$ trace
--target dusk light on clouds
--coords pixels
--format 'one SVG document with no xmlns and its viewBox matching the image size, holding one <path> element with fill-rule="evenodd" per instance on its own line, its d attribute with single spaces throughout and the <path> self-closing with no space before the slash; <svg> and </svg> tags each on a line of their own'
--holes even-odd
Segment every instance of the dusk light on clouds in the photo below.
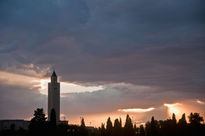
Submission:
<svg viewBox="0 0 205 136">
<path fill-rule="evenodd" d="M 128 112 L 148 112 L 154 110 L 156 108 L 149 108 L 145 109 L 137 108 L 134 108 L 130 109 L 120 109 L 117 111 Z"/>
<path fill-rule="evenodd" d="M 205 0 L 149 0 L 0 0 L 0 107 L 1 111 L 0 115 L 0 119 L 28 119 L 33 115 L 33 111 L 39 107 L 47 109 L 48 82 L 54 69 L 59 77 L 61 95 L 61 117 L 69 120 L 69 123 L 80 124 L 80 117 L 85 117 L 86 123 L 95 126 L 99 126 L 110 116 L 112 120 L 121 116 L 124 123 L 126 114 L 130 114 L 138 125 L 147 122 L 153 115 L 158 120 L 170 118 L 174 112 L 178 120 L 183 113 L 198 112 L 205 118 L 205 22 Z"/>
</svg>

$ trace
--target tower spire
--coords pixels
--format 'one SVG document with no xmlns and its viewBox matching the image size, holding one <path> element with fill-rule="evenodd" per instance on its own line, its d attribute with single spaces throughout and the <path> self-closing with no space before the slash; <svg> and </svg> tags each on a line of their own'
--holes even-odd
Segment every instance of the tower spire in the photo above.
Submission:
<svg viewBox="0 0 205 136">
<path fill-rule="evenodd" d="M 51 82 L 56 83 L 57 83 L 57 76 L 55 70 L 54 70 L 51 76 Z"/>
<path fill-rule="evenodd" d="M 52 78 L 53 76 L 57 77 L 56 72 L 55 74 L 55 69 L 54 69 L 52 74 Z"/>
</svg>

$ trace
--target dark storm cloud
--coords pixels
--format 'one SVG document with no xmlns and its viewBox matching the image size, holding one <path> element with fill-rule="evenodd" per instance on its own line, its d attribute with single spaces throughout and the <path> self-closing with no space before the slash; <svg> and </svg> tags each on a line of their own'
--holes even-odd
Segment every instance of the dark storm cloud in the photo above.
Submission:
<svg viewBox="0 0 205 136">
<path fill-rule="evenodd" d="M 111 111 L 123 106 L 129 105 L 140 106 L 135 103 L 139 103 L 148 108 L 151 102 L 155 101 L 155 105 L 159 106 L 166 100 L 172 102 L 179 100 L 204 97 L 205 81 L 205 21 L 204 17 L 205 15 L 204 0 L 160 0 L 156 1 L 150 0 L 59 0 L 0 0 L 0 66 L 1 70 L 8 70 L 8 67 L 16 66 L 14 67 L 21 69 L 23 64 L 33 64 L 41 68 L 48 66 L 56 69 L 58 75 L 62 75 L 62 80 L 67 81 L 80 82 L 84 84 L 100 84 L 120 82 L 131 83 L 135 85 L 144 85 L 150 87 L 156 87 L 158 91 L 150 91 L 138 94 L 137 91 L 131 91 L 129 87 L 115 89 L 111 88 L 106 88 L 104 92 L 100 92 L 77 94 L 71 94 L 63 98 L 64 106 L 69 103 L 73 112 L 80 112 L 79 109 L 74 110 L 76 106 L 86 111 L 83 107 L 88 107 L 84 104 L 90 103 L 89 112 L 96 112 L 101 110 L 96 107 L 102 107 L 102 111 L 106 110 Z M 68 99 L 70 95 L 76 98 L 72 102 Z M 121 100 L 125 105 L 116 105 Z M 9 92 L 14 97 L 19 95 Z M 1 91 L 9 89 L 1 87 Z M 2 94 L 7 95 L 6 90 Z M 93 101 L 99 101 L 99 103 L 93 103 Z M 12 87 L 11 90 L 16 90 Z"/>
</svg>

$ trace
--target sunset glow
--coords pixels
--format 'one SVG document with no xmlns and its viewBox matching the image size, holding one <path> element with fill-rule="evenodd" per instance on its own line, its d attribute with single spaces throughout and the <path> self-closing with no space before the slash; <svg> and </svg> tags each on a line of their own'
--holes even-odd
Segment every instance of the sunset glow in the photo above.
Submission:
<svg viewBox="0 0 205 136">
<path fill-rule="evenodd" d="M 170 116 L 174 113 L 176 116 L 180 116 L 182 114 L 181 107 L 179 107 L 183 105 L 180 103 L 166 104 L 165 102 L 164 106 L 168 107 L 168 111 Z"/>
<path fill-rule="evenodd" d="M 70 93 L 78 93 L 89 92 L 98 91 L 103 89 L 103 86 L 85 86 L 78 84 L 73 83 L 61 82 L 61 94 Z M 43 94 L 47 95 L 48 85 L 48 83 L 51 81 L 48 79 L 41 79 L 40 81 L 41 85 L 40 92 Z"/>
<path fill-rule="evenodd" d="M 37 88 L 40 92 L 42 94 L 47 95 L 48 88 L 48 84 L 50 81 L 50 77 L 42 79 L 37 77 L 27 76 L 29 75 L 24 75 L 13 73 L 8 72 L 0 71 L 0 76 L 1 74 L 0 81 L 6 84 L 15 86 L 17 85 L 22 87 Z M 78 84 L 73 83 L 61 82 L 61 92 L 62 94 L 67 93 L 76 93 L 89 92 L 98 91 L 103 89 L 103 86 L 85 86 Z M 19 80 L 20 79 L 22 80 Z"/>
<path fill-rule="evenodd" d="M 133 124 L 146 124 L 153 116 L 157 120 L 164 120 L 171 119 L 174 112 L 176 116 L 177 122 L 185 113 L 187 121 L 190 113 L 200 113 L 201 116 L 205 117 L 205 35 L 205 26 L 204 11 L 205 0 L 154 0 L 53 0 L 0 0 L 0 96 L 0 124 L 2 119 L 25 119 L 30 120 L 34 112 L 38 108 L 43 108 L 45 115 L 50 119 L 52 109 L 55 110 L 57 119 L 67 120 L 72 124 L 80 124 L 80 119 L 85 118 L 86 124 L 99 127 L 103 123 L 105 123 L 110 116 L 113 125 L 116 118 L 121 118 L 124 123 L 128 114 L 132 120 Z"/>
<path fill-rule="evenodd" d="M 195 101 L 199 104 L 200 104 L 204 105 L 205 103 L 205 102 L 198 100 Z"/>
<path fill-rule="evenodd" d="M 32 88 L 35 87 L 40 87 L 40 79 L 36 78 L 31 76 L 23 75 L 18 74 L 4 71 L 0 71 L 0 82 L 6 84 L 6 85 L 17 86 L 15 85 L 19 86 Z"/>
<path fill-rule="evenodd" d="M 63 123 L 68 125 L 65 129 L 65 135 L 87 136 L 80 132 L 88 129 L 94 133 L 85 133 L 93 136 L 98 135 L 120 136 L 149 135 L 151 130 L 155 131 L 153 135 L 168 135 L 164 132 L 169 131 L 172 136 L 184 134 L 178 128 L 185 130 L 193 125 L 202 122 L 205 128 L 204 120 L 199 115 L 205 119 L 205 10 L 205 0 L 0 0 L 0 125 L 0 136 L 2 128 L 11 128 L 12 132 L 21 133 L 17 129 L 19 124 L 30 130 L 28 134 L 33 131 L 31 126 L 39 126 L 37 120 L 46 126 L 41 130 L 56 128 L 61 129 L 55 125 Z M 99 127 L 105 125 L 105 129 L 93 129 Z M 84 119 L 87 129 L 81 119 Z M 137 126 L 131 131 L 131 126 Z M 9 125 L 4 127 L 1 123 Z M 145 127 L 139 127 L 142 123 Z M 33 122 L 30 126 L 28 121 Z M 176 118 L 177 124 L 175 122 L 174 117 Z M 58 132 L 56 129 L 51 131 Z M 33 119 L 34 116 L 40 116 Z M 181 134 L 173 134 L 176 132 Z M 20 120 L 24 123 L 18 122 Z"/>
<path fill-rule="evenodd" d="M 23 88 L 36 89 L 41 94 L 47 96 L 48 90 L 48 84 L 50 81 L 50 77 L 41 78 L 39 77 L 32 76 L 20 74 L 4 71 L 0 71 L 0 82 L 3 84 L 13 86 L 18 86 Z M 77 83 L 61 82 L 61 97 L 63 98 L 67 98 L 66 94 L 69 93 L 79 94 L 87 92 L 93 93 L 92 92 L 104 90 L 106 88 L 110 88 L 110 89 L 122 87 L 122 88 L 127 87 L 132 89 L 134 90 L 138 88 L 139 92 L 150 90 L 150 87 L 147 87 L 135 86 L 131 84 L 121 83 L 97 85 L 92 85 L 88 86 L 88 85 L 85 86 Z M 163 106 L 168 108 L 167 109 L 168 115 L 170 118 L 174 112 L 175 113 L 177 118 L 179 119 L 184 112 L 187 116 L 191 111 L 198 111 L 203 112 L 193 104 L 197 104 L 202 107 L 205 103 L 201 100 L 197 99 L 198 100 L 187 101 L 175 103 L 164 103 Z M 113 118 L 121 116 L 126 116 L 126 114 L 134 114 L 133 116 L 137 119 L 136 122 L 138 122 L 144 116 L 141 114 L 146 114 L 150 112 L 159 109 L 156 107 L 150 107 L 148 108 L 122 108 L 118 109 L 115 113 L 112 113 L 113 117 Z M 106 120 L 107 116 L 112 116 L 108 113 L 105 114 L 98 114 L 86 116 L 89 122 L 90 121 L 97 126 L 100 126 L 101 122 L 105 120 Z M 69 119 L 70 117 L 70 113 L 61 113 L 61 119 Z M 71 120 L 74 124 L 78 122 L 78 117 L 76 116 L 75 118 Z M 91 120 L 94 118 L 99 118 L 99 115 L 102 119 L 98 121 Z M 133 113 L 138 113 L 137 115 Z M 19 79 L 21 79 L 21 83 L 20 81 Z M 142 121 L 139 122 L 142 123 Z M 81 115 L 84 116 L 86 115 Z M 31 117 L 26 117 L 29 118 Z"/>
<path fill-rule="evenodd" d="M 154 110 L 156 108 L 150 107 L 152 108 L 143 109 L 139 108 L 125 109 L 120 109 L 117 111 L 124 112 L 148 112 Z"/>
</svg>

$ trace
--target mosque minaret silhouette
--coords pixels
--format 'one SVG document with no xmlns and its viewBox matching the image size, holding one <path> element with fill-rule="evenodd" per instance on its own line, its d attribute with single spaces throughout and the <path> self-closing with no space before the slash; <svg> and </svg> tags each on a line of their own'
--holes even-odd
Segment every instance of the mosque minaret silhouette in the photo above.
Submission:
<svg viewBox="0 0 205 136">
<path fill-rule="evenodd" d="M 48 83 L 48 120 L 50 120 L 51 110 L 54 109 L 56 114 L 56 120 L 57 122 L 60 121 L 60 84 L 57 80 L 57 76 L 55 72 L 55 70 L 54 70 L 51 77 L 51 81 L 52 82 Z"/>
</svg>

